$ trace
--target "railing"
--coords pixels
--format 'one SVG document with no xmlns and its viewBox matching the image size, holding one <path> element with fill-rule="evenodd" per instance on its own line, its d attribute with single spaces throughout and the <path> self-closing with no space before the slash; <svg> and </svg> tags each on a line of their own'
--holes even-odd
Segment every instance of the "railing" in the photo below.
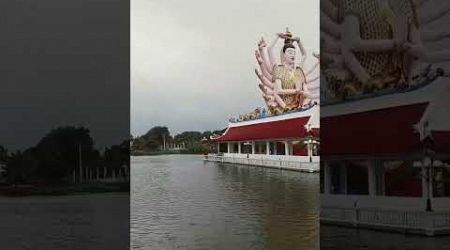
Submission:
<svg viewBox="0 0 450 250">
<path fill-rule="evenodd" d="M 450 229 L 450 211 L 447 212 L 443 211 L 436 212 L 416 211 L 392 210 L 381 209 L 359 208 L 322 207 L 321 208 L 321 221 L 326 223 L 337 224 L 345 224 L 355 226 L 361 226 L 379 228 L 387 228 L 426 234 L 431 235 L 438 231 L 444 231 L 448 232 Z"/>
<path fill-rule="evenodd" d="M 223 162 L 237 164 L 248 165 L 261 166 L 291 170 L 310 172 L 315 172 L 319 171 L 319 164 L 317 161 L 313 162 L 304 161 L 300 161 L 298 157 L 294 156 L 291 156 L 289 161 L 289 157 L 281 157 L 278 159 L 274 159 L 273 157 L 269 156 L 266 157 L 262 155 L 255 156 L 255 155 L 244 157 L 247 155 L 242 155 L 238 157 L 231 155 L 209 155 L 205 155 L 204 159 L 208 161 L 219 162 Z"/>
</svg>

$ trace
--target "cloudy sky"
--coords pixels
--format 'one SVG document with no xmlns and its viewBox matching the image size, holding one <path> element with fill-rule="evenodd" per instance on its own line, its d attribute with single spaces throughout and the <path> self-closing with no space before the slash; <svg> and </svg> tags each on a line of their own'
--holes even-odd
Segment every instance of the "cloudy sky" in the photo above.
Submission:
<svg viewBox="0 0 450 250">
<path fill-rule="evenodd" d="M 0 61 L 0 144 L 12 151 L 33 146 L 47 133 L 52 129 L 61 126 L 84 126 L 90 129 L 96 147 L 101 148 L 117 143 L 129 137 L 130 98 L 129 71 L 129 16 L 130 12 L 128 2 L 120 0 L 109 0 L 107 4 L 104 0 L 80 0 L 74 1 L 40 0 L 38 1 L 0 1 L 0 6 L 2 38 L 0 42 L 0 49 L 2 57 Z"/>
<path fill-rule="evenodd" d="M 179 1 L 173 0 L 131 0 L 131 131 L 133 135 L 141 135 L 153 126 L 160 125 L 168 126 L 172 134 L 190 130 L 200 131 L 226 128 L 228 118 L 238 114 L 251 111 L 256 107 L 265 105 L 257 90 L 257 81 L 254 71 L 256 63 L 254 52 L 258 40 L 262 35 L 271 43 L 276 32 L 282 32 L 288 27 L 295 37 L 299 35 L 309 55 L 308 64 L 315 62 L 310 53 L 319 51 L 319 0 L 279 0 L 275 1 L 241 0 L 220 1 L 202 0 Z"/>
</svg>

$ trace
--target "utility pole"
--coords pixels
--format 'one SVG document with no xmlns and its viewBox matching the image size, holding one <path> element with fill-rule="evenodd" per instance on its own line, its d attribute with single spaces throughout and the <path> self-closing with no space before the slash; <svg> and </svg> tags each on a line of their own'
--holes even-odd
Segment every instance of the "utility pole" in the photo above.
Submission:
<svg viewBox="0 0 450 250">
<path fill-rule="evenodd" d="M 163 134 L 163 148 L 164 152 L 166 149 L 166 145 L 165 134 Z"/>
<path fill-rule="evenodd" d="M 79 159 L 79 174 L 80 184 L 82 181 L 83 177 L 82 162 L 82 156 L 81 147 L 81 143 L 80 143 L 78 148 L 79 154 L 78 153 Z"/>
</svg>

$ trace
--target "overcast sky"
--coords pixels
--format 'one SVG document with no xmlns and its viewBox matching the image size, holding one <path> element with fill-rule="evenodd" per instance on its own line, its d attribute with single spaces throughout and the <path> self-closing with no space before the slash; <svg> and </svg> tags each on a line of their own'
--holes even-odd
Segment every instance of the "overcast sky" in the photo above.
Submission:
<svg viewBox="0 0 450 250">
<path fill-rule="evenodd" d="M 121 142 L 129 137 L 130 98 L 129 71 L 129 5 L 127 1 L 117 0 L 80 0 L 74 1 L 41 0 L 37 1 L 0 1 L 0 8 L 2 37 L 0 41 L 1 58 L 0 63 L 0 145 L 6 146 L 10 151 L 35 146 L 39 140 L 53 128 L 60 126 L 84 126 L 90 129 L 96 147 L 100 148 Z"/>
<path fill-rule="evenodd" d="M 226 128 L 228 118 L 243 113 L 251 111 L 256 107 L 265 105 L 257 90 L 257 81 L 254 71 L 256 63 L 254 56 L 257 41 L 262 35 L 271 43 L 276 32 L 284 32 L 287 26 L 293 34 L 300 37 L 309 55 L 308 63 L 313 64 L 312 52 L 319 52 L 319 0 L 279 0 L 275 1 L 239 0 L 222 1 L 200 0 L 181 1 L 171 0 L 131 0 L 131 131 L 133 135 L 141 135 L 157 124 L 168 126 L 172 134 L 190 130 L 200 131 Z"/>
</svg>

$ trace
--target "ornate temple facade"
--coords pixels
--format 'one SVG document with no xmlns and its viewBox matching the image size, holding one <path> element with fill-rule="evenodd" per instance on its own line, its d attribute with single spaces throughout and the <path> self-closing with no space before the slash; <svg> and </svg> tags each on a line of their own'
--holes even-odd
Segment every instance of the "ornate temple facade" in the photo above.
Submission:
<svg viewBox="0 0 450 250">
<path fill-rule="evenodd" d="M 210 138 L 216 145 L 217 154 L 205 156 L 208 160 L 270 167 L 309 172 L 319 172 L 319 135 L 320 131 L 319 122 L 319 106 L 315 105 L 305 110 L 298 111 L 276 116 L 238 122 L 230 122 L 226 130 L 222 135 Z"/>
<path fill-rule="evenodd" d="M 450 90 L 448 83 L 448 76 L 442 68 L 442 63 L 450 61 L 450 52 L 447 47 L 432 47 L 431 43 L 442 40 L 447 31 L 437 26 L 431 29 L 427 24 L 444 20 L 442 12 L 432 12 L 424 16 L 416 15 L 436 3 L 422 4 L 416 1 L 325 1 L 321 5 L 321 50 L 323 61 L 321 69 L 321 124 L 322 128 L 321 141 L 321 222 L 354 227 L 388 230 L 429 235 L 450 234 L 450 115 Z M 441 9 L 448 12 L 448 6 Z"/>
<path fill-rule="evenodd" d="M 389 94 L 362 100 L 322 107 L 321 123 L 324 128 L 321 138 L 323 145 L 321 150 L 321 219 L 323 223 L 342 224 L 360 227 L 381 228 L 385 230 L 394 230 L 431 235 L 450 232 L 450 142 L 450 122 L 446 108 L 450 107 L 448 83 L 446 78 L 438 78 L 414 90 Z M 333 133 L 336 129 L 340 129 L 338 133 Z"/>
</svg>

